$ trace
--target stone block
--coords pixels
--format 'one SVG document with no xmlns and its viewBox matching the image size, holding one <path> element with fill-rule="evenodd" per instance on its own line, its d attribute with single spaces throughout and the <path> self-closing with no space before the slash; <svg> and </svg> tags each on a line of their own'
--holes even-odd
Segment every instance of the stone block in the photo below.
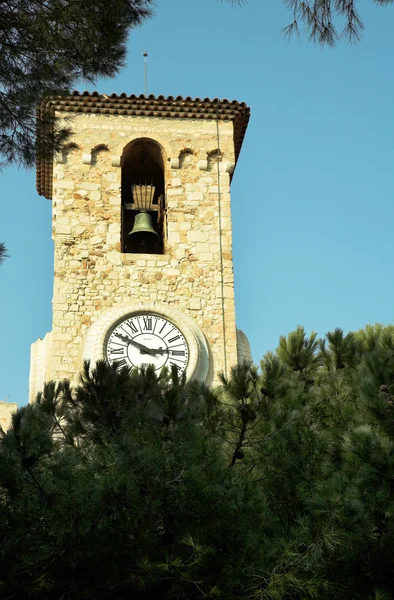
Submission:
<svg viewBox="0 0 394 600">
<path fill-rule="evenodd" d="M 231 286 L 224 286 L 223 291 L 223 297 L 229 299 L 233 299 L 234 297 L 234 288 Z"/>
<path fill-rule="evenodd" d="M 168 235 L 168 243 L 173 244 L 179 243 L 180 241 L 180 237 L 178 232 L 169 232 Z"/>
<path fill-rule="evenodd" d="M 120 244 L 120 234 L 108 234 L 107 237 L 107 243 L 109 246 L 113 246 L 119 244 Z"/>
<path fill-rule="evenodd" d="M 226 161 L 222 161 L 219 168 L 221 172 L 226 172 L 224 173 L 232 174 L 234 170 L 235 166 L 235 164 L 234 162 Z"/>
<path fill-rule="evenodd" d="M 190 297 L 189 306 L 190 310 L 200 310 L 201 308 L 201 299 L 197 297 L 192 297 L 191 299 Z"/>
<path fill-rule="evenodd" d="M 108 261 L 112 264 L 116 266 L 120 266 L 122 264 L 121 257 L 120 253 L 115 251 L 111 251 L 113 252 L 108 252 L 107 255 Z"/>
<path fill-rule="evenodd" d="M 67 224 L 57 223 L 56 224 L 56 234 L 59 235 L 71 235 L 71 226 Z"/>
<path fill-rule="evenodd" d="M 75 185 L 76 184 L 72 181 L 66 181 L 60 180 L 62 181 L 56 180 L 54 183 L 55 190 L 56 189 L 74 189 Z"/>
<path fill-rule="evenodd" d="M 83 188 L 86 190 L 99 190 L 101 186 L 99 185 L 101 184 L 97 183 L 85 182 L 84 180 L 83 184 Z"/>
<path fill-rule="evenodd" d="M 56 339 L 64 341 L 70 341 L 74 338 L 73 337 L 71 333 L 60 333 L 56 334 Z"/>
<path fill-rule="evenodd" d="M 71 220 L 68 212 L 60 212 L 56 215 L 56 219 L 55 222 L 57 225 L 62 224 L 71 224 Z"/>
<path fill-rule="evenodd" d="M 199 230 L 193 229 L 188 231 L 187 232 L 187 240 L 190 242 L 207 242 L 209 237 L 207 232 Z"/>
<path fill-rule="evenodd" d="M 179 260 L 183 259 L 185 257 L 186 253 L 185 249 L 179 246 L 175 248 L 174 252 L 174 256 Z"/>
<path fill-rule="evenodd" d="M 187 193 L 187 197 L 188 201 L 200 201 L 204 199 L 204 195 L 203 193 L 199 191 L 194 191 L 196 192 L 189 192 Z"/>
</svg>

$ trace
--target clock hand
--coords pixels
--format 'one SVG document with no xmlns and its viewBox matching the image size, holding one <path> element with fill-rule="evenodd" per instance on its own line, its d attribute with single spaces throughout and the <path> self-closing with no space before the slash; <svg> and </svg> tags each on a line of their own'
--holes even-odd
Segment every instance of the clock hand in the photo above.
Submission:
<svg viewBox="0 0 394 600">
<path fill-rule="evenodd" d="M 127 343 L 132 345 L 138 349 L 139 349 L 142 354 L 147 354 L 152 355 L 152 350 L 140 343 L 133 340 L 127 336 L 117 333 L 116 336 L 123 341 Z"/>
<path fill-rule="evenodd" d="M 159 348 L 157 349 L 151 349 L 151 352 L 154 354 L 169 354 L 169 349 L 165 348 Z"/>
<path fill-rule="evenodd" d="M 116 333 L 115 335 L 124 342 L 128 343 L 127 344 L 131 342 L 131 338 L 130 338 L 127 336 L 123 335 L 119 333 Z"/>
</svg>

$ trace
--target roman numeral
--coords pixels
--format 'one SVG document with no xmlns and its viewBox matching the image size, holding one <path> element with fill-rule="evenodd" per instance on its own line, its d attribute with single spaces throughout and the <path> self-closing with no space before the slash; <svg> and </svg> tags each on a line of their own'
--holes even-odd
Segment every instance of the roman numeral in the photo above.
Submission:
<svg viewBox="0 0 394 600">
<path fill-rule="evenodd" d="M 172 357 L 173 356 L 185 356 L 185 351 L 183 350 L 171 350 Z"/>
<path fill-rule="evenodd" d="M 180 339 L 180 335 L 177 335 L 172 338 L 168 340 L 168 343 L 171 343 L 179 339 Z"/>
<path fill-rule="evenodd" d="M 167 324 L 166 321 L 161 329 L 160 328 L 159 334 L 161 334 L 161 333 Z"/>
<path fill-rule="evenodd" d="M 123 354 L 125 349 L 126 348 L 117 348 L 119 349 L 110 348 L 110 353 L 113 354 Z"/>
<path fill-rule="evenodd" d="M 181 366 L 177 364 L 173 363 L 175 362 L 170 361 L 170 365 L 176 367 L 176 369 L 179 371 L 177 372 L 181 371 Z"/>
<path fill-rule="evenodd" d="M 134 334 L 138 332 L 138 330 L 133 322 L 130 320 L 131 321 L 127 321 L 127 323 L 132 331 L 133 335 Z"/>
<path fill-rule="evenodd" d="M 150 317 L 143 317 L 144 329 L 145 330 L 152 330 L 152 318 Z"/>
<path fill-rule="evenodd" d="M 121 359 L 123 360 L 114 361 L 115 366 L 116 364 L 117 369 L 121 369 L 123 367 L 127 365 L 127 363 L 126 359 Z"/>
</svg>

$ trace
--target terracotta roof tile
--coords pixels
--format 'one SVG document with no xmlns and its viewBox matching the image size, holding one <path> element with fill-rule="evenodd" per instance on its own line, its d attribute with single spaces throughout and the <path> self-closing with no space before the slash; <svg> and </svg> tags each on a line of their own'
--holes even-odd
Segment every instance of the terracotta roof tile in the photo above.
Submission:
<svg viewBox="0 0 394 600">
<path fill-rule="evenodd" d="M 250 109 L 245 103 L 226 99 L 204 99 L 178 96 L 174 97 L 134 95 L 118 94 L 103 95 L 96 92 L 91 93 L 86 91 L 81 93 L 75 91 L 71 94 L 64 96 L 52 96 L 45 99 L 39 108 L 37 114 L 37 139 L 45 139 L 47 125 L 44 116 L 56 112 L 81 112 L 101 114 L 112 114 L 142 116 L 152 116 L 168 118 L 187 118 L 210 119 L 230 120 L 234 121 L 234 140 L 236 161 L 238 158 L 250 116 Z M 52 194 L 52 177 L 53 163 L 51 159 L 38 158 L 37 163 L 37 192 L 51 200 Z"/>
</svg>

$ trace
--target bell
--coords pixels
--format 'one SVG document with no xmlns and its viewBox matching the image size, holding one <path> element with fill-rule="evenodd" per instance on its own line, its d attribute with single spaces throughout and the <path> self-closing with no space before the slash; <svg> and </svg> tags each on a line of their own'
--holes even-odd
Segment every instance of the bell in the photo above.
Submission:
<svg viewBox="0 0 394 600">
<path fill-rule="evenodd" d="M 130 252 L 145 253 L 155 253 L 159 251 L 160 237 L 158 233 L 153 229 L 151 216 L 146 212 L 143 211 L 138 213 L 135 217 L 133 228 L 128 234 L 126 242 L 126 250 Z"/>
<path fill-rule="evenodd" d="M 151 217 L 148 213 L 144 212 L 139 212 L 135 217 L 133 228 L 128 235 L 128 238 L 137 234 L 153 234 L 158 237 L 158 233 L 154 229 L 152 225 L 152 221 Z"/>
</svg>

